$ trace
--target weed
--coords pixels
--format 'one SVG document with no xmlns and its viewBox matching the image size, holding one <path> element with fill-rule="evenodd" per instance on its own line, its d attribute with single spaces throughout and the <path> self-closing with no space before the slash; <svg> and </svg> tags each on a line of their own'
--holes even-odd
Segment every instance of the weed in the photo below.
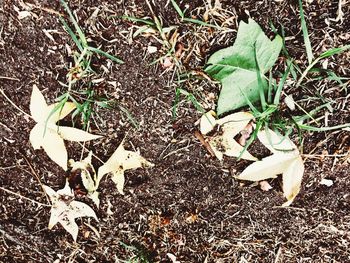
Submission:
<svg viewBox="0 0 350 263">
<path fill-rule="evenodd" d="M 76 108 L 72 116 L 73 122 L 76 117 L 80 116 L 81 123 L 84 129 L 88 128 L 89 123 L 95 112 L 95 107 L 110 108 L 110 103 L 105 99 L 95 93 L 94 85 L 91 80 L 95 73 L 91 66 L 93 55 L 101 55 L 117 63 L 122 64 L 124 62 L 118 58 L 98 48 L 90 46 L 84 33 L 67 4 L 64 0 L 60 0 L 61 3 L 68 15 L 74 30 L 68 25 L 68 23 L 63 16 L 58 16 L 63 26 L 75 44 L 78 50 L 73 52 L 74 65 L 68 69 L 67 78 L 67 84 L 59 83 L 68 90 L 56 99 L 57 105 L 52 111 L 49 117 L 57 111 L 61 111 L 63 108 L 66 102 L 71 101 L 75 104 Z M 137 127 L 137 122 L 133 120 L 132 116 L 128 113 L 127 115 L 129 120 L 132 120 L 132 124 Z M 125 112 L 129 112 L 124 108 L 120 106 L 118 108 Z"/>
</svg>

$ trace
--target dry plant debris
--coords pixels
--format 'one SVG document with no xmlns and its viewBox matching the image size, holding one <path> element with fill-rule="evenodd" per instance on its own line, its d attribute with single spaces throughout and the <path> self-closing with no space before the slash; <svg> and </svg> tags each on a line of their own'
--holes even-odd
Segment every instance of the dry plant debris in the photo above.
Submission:
<svg viewBox="0 0 350 263">
<path fill-rule="evenodd" d="M 254 118 L 252 114 L 248 112 L 242 112 L 234 113 L 223 118 L 216 120 L 213 115 L 215 114 L 211 111 L 202 116 L 200 122 L 200 129 L 203 135 L 207 134 L 213 130 L 216 125 L 220 126 L 222 130 L 222 133 L 217 134 L 214 136 L 208 137 L 208 142 L 216 156 L 220 161 L 223 160 L 223 155 L 234 157 L 240 157 L 244 159 L 255 161 L 258 160 L 247 151 L 244 151 L 244 147 L 238 142 L 233 138 L 241 132 L 244 131 L 247 126 Z"/>
<path fill-rule="evenodd" d="M 99 193 L 97 190 L 99 183 L 95 170 L 91 163 L 92 159 L 92 152 L 90 151 L 87 157 L 81 161 L 79 161 L 69 160 L 69 165 L 71 168 L 71 173 L 73 177 L 78 176 L 81 178 L 83 186 L 87 192 L 87 196 L 93 200 L 97 207 L 99 207 L 100 202 L 99 197 Z M 72 178 L 73 180 L 76 178 Z M 76 179 L 79 180 L 79 178 Z"/>
<path fill-rule="evenodd" d="M 55 109 L 58 104 L 47 105 L 44 97 L 35 84 L 33 87 L 30 104 L 30 109 L 32 117 L 37 123 L 31 131 L 30 134 L 30 141 L 34 149 L 39 149 L 42 147 L 44 150 L 53 161 L 65 170 L 67 170 L 68 153 L 65 147 L 64 140 L 76 141 L 80 141 L 82 142 L 100 138 L 103 136 L 90 134 L 90 133 L 75 128 L 55 125 L 57 122 L 67 116 L 75 107 L 74 103 L 66 102 L 60 109 Z"/>
<path fill-rule="evenodd" d="M 74 196 L 73 192 L 69 186 L 68 180 L 65 187 L 61 189 L 56 192 L 50 187 L 46 185 L 42 185 L 45 191 L 49 197 L 52 203 L 51 214 L 48 228 L 51 229 L 59 222 L 69 234 L 70 233 L 75 242 L 78 235 L 78 226 L 75 221 L 76 218 L 85 217 L 92 217 L 98 221 L 97 217 L 95 213 L 92 208 L 85 204 L 81 202 L 73 200 Z"/>
<path fill-rule="evenodd" d="M 277 175 L 282 174 L 283 184 L 283 191 L 284 195 L 288 201 L 281 206 L 289 206 L 299 192 L 304 172 L 304 164 L 300 154 L 295 144 L 286 136 L 280 135 L 269 129 L 258 131 L 258 137 L 261 143 L 273 153 L 273 155 L 264 158 L 260 161 L 257 161 L 250 165 L 238 176 L 236 178 L 241 180 L 260 181 L 277 177 Z"/>
<path fill-rule="evenodd" d="M 304 171 L 304 164 L 296 145 L 286 136 L 283 136 L 269 129 L 259 130 L 257 136 L 262 144 L 274 154 L 265 158 L 260 161 L 244 149 L 245 140 L 250 136 L 252 125 L 249 123 L 255 118 L 250 112 L 242 112 L 234 113 L 223 118 L 216 120 L 214 111 L 210 111 L 202 116 L 200 122 L 200 130 L 204 135 L 209 133 L 214 129 L 216 125 L 221 125 L 222 133 L 215 134 L 214 136 L 207 136 L 208 142 L 219 161 L 223 160 L 223 155 L 256 161 L 250 165 L 236 178 L 241 180 L 258 181 L 262 181 L 271 178 L 276 178 L 278 174 L 283 174 L 283 192 L 288 201 L 283 204 L 283 206 L 289 206 L 299 192 Z M 244 136 L 243 145 L 234 139 L 240 133 L 242 138 Z M 271 189 L 265 185 L 262 187 L 264 191 Z"/>
<path fill-rule="evenodd" d="M 123 190 L 124 186 L 125 179 L 124 174 L 125 171 L 131 169 L 136 169 L 142 167 L 151 167 L 155 165 L 149 162 L 138 153 L 136 152 L 125 150 L 124 145 L 123 146 L 124 141 L 123 140 L 110 158 L 109 158 L 105 164 L 98 169 L 98 181 L 102 179 L 105 174 L 112 173 L 112 180 L 116 185 L 117 189 L 120 194 L 124 194 Z"/>
</svg>

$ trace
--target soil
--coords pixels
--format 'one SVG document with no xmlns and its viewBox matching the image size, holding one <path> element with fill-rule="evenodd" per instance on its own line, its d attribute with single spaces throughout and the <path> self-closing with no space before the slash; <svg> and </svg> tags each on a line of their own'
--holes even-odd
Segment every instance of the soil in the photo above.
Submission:
<svg viewBox="0 0 350 263">
<path fill-rule="evenodd" d="M 194 135 L 201 114 L 192 103 L 181 96 L 174 119 L 173 112 L 177 84 L 175 68 L 165 68 L 159 63 L 149 64 L 167 51 L 154 37 L 142 35 L 130 37 L 142 24 L 115 17 L 125 15 L 141 18 L 154 16 L 145 1 L 134 0 L 108 1 L 69 1 L 69 6 L 76 16 L 91 45 L 115 55 L 126 62 L 120 65 L 96 55 L 91 63 L 95 73 L 91 80 L 103 80 L 93 87 L 99 96 L 112 100 L 127 110 L 139 124 L 138 130 L 118 107 L 111 109 L 95 107 L 95 118 L 90 123 L 90 132 L 103 135 L 102 139 L 86 143 L 86 147 L 105 162 L 124 138 L 126 149 L 140 151 L 141 155 L 156 165 L 152 168 L 126 171 L 125 195 L 119 194 L 109 177 L 105 177 L 99 186 L 101 203 L 99 209 L 83 195 L 77 198 L 95 209 L 99 222 L 86 218 L 76 220 L 79 226 L 79 235 L 76 243 L 60 224 L 49 230 L 50 207 L 40 184 L 46 184 L 56 190 L 63 188 L 67 174 L 46 156 L 44 150 L 34 150 L 29 141 L 29 133 L 35 123 L 16 107 L 28 113 L 32 88 L 35 83 L 50 103 L 66 91 L 59 82 L 66 83 L 66 75 L 72 59 L 66 48 L 77 49 L 60 22 L 57 13 L 65 14 L 59 1 L 37 0 L 24 1 L 14 0 L 0 0 L 0 88 L 13 104 L 1 94 L 0 100 L 0 262 L 172 262 L 170 253 L 180 262 L 350 262 L 350 175 L 349 170 L 350 136 L 348 131 L 309 132 L 303 133 L 303 150 L 306 168 L 301 191 L 290 207 L 280 207 L 284 201 L 280 178 L 268 181 L 274 188 L 266 193 L 254 184 L 238 181 L 234 177 L 246 167 L 249 162 L 237 161 L 228 158 L 221 162 L 212 157 Z M 286 47 L 301 68 L 306 68 L 307 62 L 300 25 L 297 1 L 221 1 L 223 15 L 230 30 L 223 32 L 217 29 L 181 22 L 170 1 L 150 1 L 155 16 L 162 18 L 163 26 L 178 25 L 179 41 L 184 47 L 180 65 L 182 72 L 201 72 L 210 54 L 233 43 L 239 21 L 250 17 L 257 21 L 269 36 L 273 35 L 270 22 L 281 32 L 283 25 L 287 38 Z M 314 53 L 319 54 L 328 49 L 348 44 L 350 37 L 349 26 L 350 4 L 342 4 L 343 18 L 337 21 L 339 1 L 308 1 L 304 8 Z M 322 109 L 319 113 L 321 125 L 327 117 L 329 127 L 350 122 L 349 108 L 348 79 L 341 86 L 334 80 L 323 78 L 317 81 L 309 78 L 299 90 L 291 84 L 285 92 L 292 95 L 308 112 L 327 101 L 331 103 L 333 111 Z M 214 109 L 220 86 L 202 77 L 186 80 L 181 87 L 195 95 L 206 110 Z M 328 68 L 343 77 L 350 77 L 349 52 L 328 59 Z M 201 18 L 209 1 L 180 1 L 180 7 L 194 18 Z M 70 142 L 66 144 L 70 158 L 80 159 L 82 148 L 78 143 Z M 20 20 L 17 10 L 23 11 L 30 6 L 31 15 Z M 330 188 L 319 183 L 325 177 L 335 183 Z M 158 47 L 158 52 L 149 55 L 146 48 L 151 45 Z M 210 17 L 208 22 L 223 23 L 221 17 Z M 98 7 L 99 11 L 95 19 L 89 18 Z M 93 164 L 97 167 L 102 164 L 94 157 Z M 282 109 L 289 111 L 283 104 Z"/>
</svg>

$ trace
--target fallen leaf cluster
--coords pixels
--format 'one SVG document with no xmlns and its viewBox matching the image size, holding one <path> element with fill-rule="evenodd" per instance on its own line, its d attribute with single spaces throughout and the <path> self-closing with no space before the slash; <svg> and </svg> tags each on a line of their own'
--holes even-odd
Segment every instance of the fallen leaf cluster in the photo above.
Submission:
<svg viewBox="0 0 350 263">
<path fill-rule="evenodd" d="M 287 200 L 282 206 L 289 206 L 299 192 L 304 171 L 304 166 L 303 161 L 297 147 L 287 136 L 283 136 L 267 128 L 257 132 L 257 137 L 262 144 L 271 151 L 272 155 L 259 160 L 248 152 L 235 138 L 239 133 L 241 138 L 247 139 L 246 135 L 251 133 L 252 122 L 254 118 L 252 114 L 248 112 L 240 112 L 232 114 L 220 119 L 215 119 L 215 113 L 211 111 L 202 116 L 200 122 L 200 130 L 203 135 L 206 135 L 206 139 L 218 159 L 221 161 L 223 160 L 223 155 L 234 157 L 238 157 L 249 160 L 254 162 L 247 167 L 240 175 L 236 176 L 236 179 L 252 181 L 263 181 L 270 178 L 276 178 L 278 174 L 282 174 L 283 186 L 283 191 L 284 195 Z M 211 136 L 207 135 L 213 132 L 216 127 L 219 127 L 218 132 Z M 263 190 L 269 189 L 265 183 L 263 183 Z"/>
<path fill-rule="evenodd" d="M 104 175 L 110 173 L 119 193 L 123 194 L 124 180 L 124 171 L 141 167 L 150 167 L 154 165 L 145 159 L 137 152 L 129 151 L 124 148 L 123 141 L 106 163 L 99 168 L 97 174 L 92 164 L 92 152 L 90 152 L 86 158 L 80 161 L 68 160 L 68 155 L 65 147 L 64 140 L 77 141 L 87 141 L 103 137 L 91 134 L 85 131 L 70 127 L 56 125 L 56 123 L 64 118 L 75 109 L 74 103 L 66 102 L 62 105 L 57 104 L 47 105 L 44 97 L 38 88 L 34 85 L 31 97 L 30 108 L 31 114 L 33 118 L 37 123 L 30 133 L 30 141 L 34 149 L 43 149 L 53 161 L 66 171 L 69 165 L 71 175 L 68 180 L 64 188 L 56 192 L 48 186 L 42 186 L 52 202 L 51 214 L 49 224 L 49 230 L 59 222 L 69 234 L 70 232 L 75 242 L 78 234 L 78 226 L 75 221 L 76 218 L 83 217 L 92 217 L 97 220 L 96 214 L 90 206 L 81 202 L 75 200 L 74 190 L 78 190 L 87 195 L 99 208 L 99 192 L 97 191 L 100 182 Z M 83 183 L 75 189 L 70 187 L 70 183 L 74 184 L 75 179 Z"/>
</svg>

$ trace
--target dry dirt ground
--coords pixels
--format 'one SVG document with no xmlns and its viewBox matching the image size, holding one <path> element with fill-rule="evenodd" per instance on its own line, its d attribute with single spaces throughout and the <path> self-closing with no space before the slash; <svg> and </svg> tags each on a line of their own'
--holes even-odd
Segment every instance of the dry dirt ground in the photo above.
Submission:
<svg viewBox="0 0 350 263">
<path fill-rule="evenodd" d="M 247 163 L 228 159 L 221 163 L 210 155 L 194 135 L 196 120 L 202 115 L 184 96 L 180 97 L 176 118 L 172 116 L 177 84 L 176 68 L 165 68 L 159 63 L 148 65 L 167 51 L 152 35 L 131 36 L 142 24 L 110 16 L 160 17 L 164 26 L 177 25 L 179 35 L 177 49 L 183 48 L 180 60 L 181 72 L 194 72 L 200 76 L 207 59 L 214 51 L 233 43 L 239 21 L 250 17 L 256 20 L 269 36 L 273 35 L 270 25 L 271 20 L 280 33 L 283 24 L 287 38 L 286 46 L 301 68 L 305 68 L 307 62 L 300 25 L 297 1 L 220 1 L 222 6 L 216 15 L 210 13 L 208 22 L 223 25 L 230 30 L 222 30 L 181 22 L 170 1 L 161 0 L 150 1 L 153 14 L 145 0 L 109 0 L 71 0 L 69 4 L 91 44 L 115 55 L 126 62 L 120 65 L 95 55 L 92 65 L 95 72 L 91 80 L 103 79 L 92 87 L 99 96 L 113 101 L 128 111 L 139 124 L 138 130 L 120 109 L 97 108 L 89 131 L 105 136 L 85 145 L 105 162 L 124 137 L 126 149 L 137 150 L 147 159 L 155 164 L 154 168 L 126 171 L 125 195 L 120 195 L 111 180 L 107 176 L 100 185 L 101 203 L 99 208 L 82 195 L 79 199 L 94 207 L 99 220 L 77 219 L 79 234 L 77 242 L 58 224 L 50 231 L 47 227 L 51 211 L 40 184 L 46 184 L 56 190 L 63 187 L 67 174 L 47 157 L 43 150 L 34 150 L 29 142 L 29 133 L 35 123 L 17 108 L 29 113 L 29 103 L 33 84 L 37 85 L 48 101 L 52 102 L 66 90 L 59 82 L 66 83 L 66 75 L 72 60 L 66 48 L 77 49 L 57 17 L 65 13 L 58 0 L 0 0 L 0 87 L 2 92 L 0 101 L 0 262 L 173 262 L 167 253 L 173 254 L 178 262 L 350 262 L 350 213 L 349 132 L 340 130 L 325 132 L 303 133 L 303 152 L 310 155 L 305 160 L 306 169 L 301 191 L 291 207 L 282 208 L 283 198 L 280 179 L 271 180 L 272 190 L 264 192 L 256 185 L 237 181 L 233 177 L 245 168 Z M 304 5 L 312 44 L 315 54 L 349 43 L 350 6 L 348 1 L 323 1 L 313 0 Z M 319 81 L 309 79 L 302 88 L 296 89 L 291 85 L 286 91 L 308 111 L 328 100 L 334 111 L 322 110 L 318 116 L 326 116 L 330 126 L 350 122 L 349 109 L 348 79 L 342 84 L 322 77 Z M 185 80 L 181 88 L 193 93 L 206 111 L 214 107 L 220 87 L 202 76 Z M 328 67 L 341 77 L 350 77 L 349 61 L 350 53 L 346 52 L 328 60 Z M 188 15 L 200 19 L 209 8 L 208 1 L 177 1 Z M 79 144 L 71 142 L 67 146 L 70 158 L 79 159 L 82 149 Z M 30 15 L 20 20 L 18 11 L 24 11 L 29 6 Z M 335 182 L 331 187 L 319 184 L 324 177 Z M 149 45 L 158 47 L 157 53 L 148 54 L 147 50 Z M 99 161 L 94 158 L 93 165 L 100 166 Z M 88 224 L 96 229 L 100 237 L 90 228 Z"/>
</svg>

